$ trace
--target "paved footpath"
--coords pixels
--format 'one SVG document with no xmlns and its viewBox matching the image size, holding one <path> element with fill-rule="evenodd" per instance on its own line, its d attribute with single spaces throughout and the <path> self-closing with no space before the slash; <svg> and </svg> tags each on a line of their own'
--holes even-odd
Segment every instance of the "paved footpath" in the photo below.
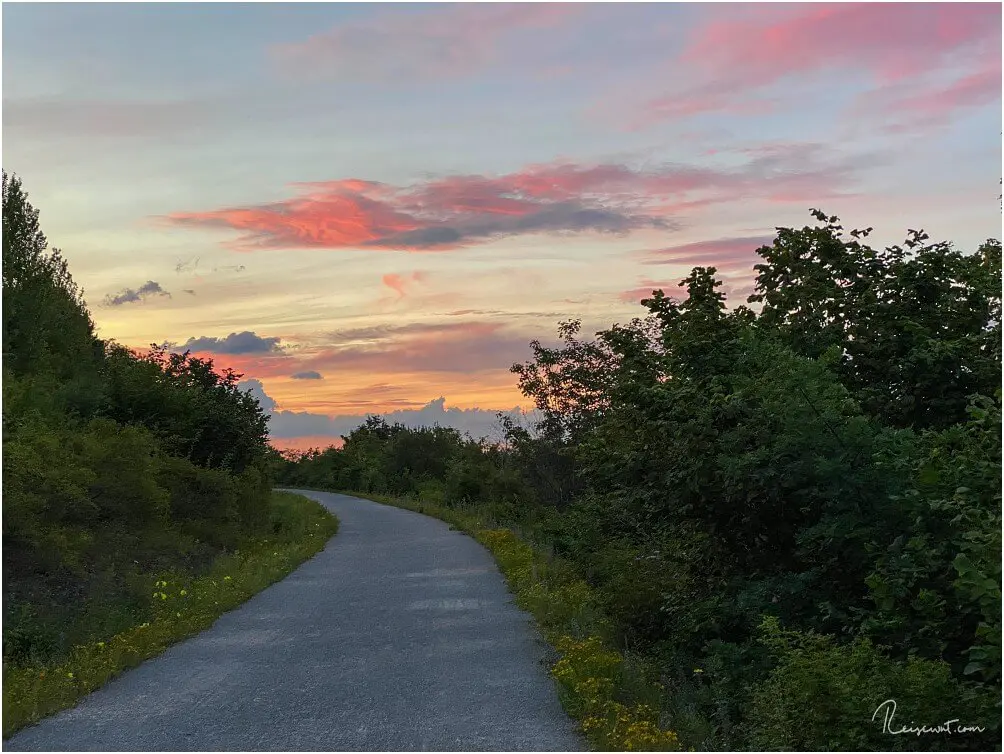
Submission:
<svg viewBox="0 0 1004 754">
<path fill-rule="evenodd" d="M 25 729 L 4 744 L 4 750 L 177 750 L 572 751 L 584 746 L 561 706 L 543 661 L 545 649 L 527 614 L 517 609 L 489 553 L 474 540 L 427 516 L 342 495 L 304 492 L 340 517 L 340 529 L 324 550 L 287 577 L 220 618 L 213 627 L 133 669 L 82 700 L 79 705 Z"/>
</svg>

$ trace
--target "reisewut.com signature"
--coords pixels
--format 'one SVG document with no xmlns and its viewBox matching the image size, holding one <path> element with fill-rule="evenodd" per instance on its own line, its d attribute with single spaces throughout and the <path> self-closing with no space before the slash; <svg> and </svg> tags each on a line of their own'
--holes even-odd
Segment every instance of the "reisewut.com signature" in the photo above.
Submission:
<svg viewBox="0 0 1004 754">
<path fill-rule="evenodd" d="M 987 727 L 974 725 L 959 725 L 959 719 L 950 719 L 934 725 L 916 725 L 912 723 L 908 726 L 901 726 L 897 727 L 894 719 L 898 703 L 893 699 L 888 699 L 880 704 L 876 709 L 871 720 L 874 722 L 879 715 L 883 714 L 883 733 L 895 735 L 906 734 L 920 735 L 929 734 L 950 734 L 983 733 Z"/>
</svg>

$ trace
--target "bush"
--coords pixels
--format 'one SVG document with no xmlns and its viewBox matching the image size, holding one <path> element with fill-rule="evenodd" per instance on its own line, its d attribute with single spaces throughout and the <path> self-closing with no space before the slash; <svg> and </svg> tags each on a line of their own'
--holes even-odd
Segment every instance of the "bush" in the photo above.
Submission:
<svg viewBox="0 0 1004 754">
<path fill-rule="evenodd" d="M 984 750 L 995 740 L 999 746 L 999 712 L 994 719 L 993 703 L 989 695 L 980 696 L 962 687 L 952 676 L 949 666 L 942 662 L 912 658 L 905 662 L 891 660 L 865 638 L 842 645 L 829 636 L 781 630 L 777 621 L 768 619 L 763 623 L 764 642 L 776 655 L 779 663 L 767 680 L 754 689 L 749 718 L 749 742 L 755 750 L 941 750 L 945 749 Z M 887 729 L 896 730 L 903 726 L 922 725 L 934 726 L 956 717 L 962 725 L 977 725 L 989 728 L 986 734 L 895 735 L 884 731 L 885 716 L 890 707 L 879 707 L 888 700 L 896 701 L 895 716 Z"/>
</svg>

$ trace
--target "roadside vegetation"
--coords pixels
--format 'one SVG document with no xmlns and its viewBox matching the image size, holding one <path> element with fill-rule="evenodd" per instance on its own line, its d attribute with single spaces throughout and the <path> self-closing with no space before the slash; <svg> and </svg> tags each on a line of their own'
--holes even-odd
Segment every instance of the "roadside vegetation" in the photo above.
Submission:
<svg viewBox="0 0 1004 754">
<path fill-rule="evenodd" d="M 655 291 L 643 316 L 583 339 L 578 321 L 561 324 L 562 345 L 552 349 L 534 341 L 532 361 L 512 367 L 521 388 L 540 413 L 533 426 L 502 419 L 501 442 L 476 442 L 444 428 L 412 430 L 374 418 L 347 436 L 342 448 L 291 455 L 277 473 L 281 484 L 386 496 L 470 532 L 494 552 L 520 603 L 532 611 L 561 657 L 553 668 L 568 707 L 596 747 L 605 749 L 980 750 L 999 747 L 1001 733 L 1001 244 L 993 239 L 967 254 L 912 230 L 904 244 L 880 250 L 866 244 L 870 230 L 845 232 L 837 219 L 814 210 L 815 226 L 779 229 L 772 245 L 762 247 L 751 305 L 728 308 L 714 268 L 694 268 L 679 299 Z M 917 734 L 896 730 L 954 720 L 953 732 Z M 886 725 L 880 704 L 896 699 L 896 717 Z"/>
<path fill-rule="evenodd" d="M 335 520 L 315 502 L 272 492 L 271 476 L 278 455 L 268 446 L 267 417 L 254 399 L 236 388 L 241 376 L 205 360 L 155 347 L 143 355 L 97 337 L 82 296 L 57 249 L 50 249 L 18 177 L 3 175 L 3 737 L 22 726 L 69 705 L 116 674 L 202 628 L 318 551 L 337 528 Z"/>
</svg>

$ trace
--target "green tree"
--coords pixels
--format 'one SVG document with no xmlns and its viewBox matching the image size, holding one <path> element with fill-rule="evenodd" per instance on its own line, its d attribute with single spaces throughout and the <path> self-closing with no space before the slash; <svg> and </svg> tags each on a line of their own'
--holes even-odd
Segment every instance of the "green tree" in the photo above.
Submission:
<svg viewBox="0 0 1004 754">
<path fill-rule="evenodd" d="M 773 244 L 757 250 L 761 257 L 755 291 L 749 300 L 764 304 L 757 323 L 766 331 L 775 334 L 798 353 L 815 359 L 832 348 L 839 353 L 838 373 L 867 411 L 895 427 L 942 428 L 964 420 L 967 401 L 972 394 L 992 395 L 1001 382 L 1001 242 L 988 239 L 975 254 L 963 255 L 946 242 L 932 243 L 924 231 L 911 231 L 904 244 L 878 251 L 861 242 L 872 229 L 852 230 L 847 238 L 837 218 L 813 210 L 820 227 L 780 228 Z"/>
<path fill-rule="evenodd" d="M 95 339 L 93 325 L 84 304 L 81 291 L 71 278 L 66 262 L 57 249 L 49 249 L 47 240 L 39 226 L 39 211 L 31 205 L 18 177 L 9 175 L 4 170 L 2 178 L 3 221 L 3 350 L 4 368 L 15 375 L 43 372 L 52 372 L 63 378 L 78 374 L 93 362 L 101 347 L 100 342 Z"/>
</svg>

